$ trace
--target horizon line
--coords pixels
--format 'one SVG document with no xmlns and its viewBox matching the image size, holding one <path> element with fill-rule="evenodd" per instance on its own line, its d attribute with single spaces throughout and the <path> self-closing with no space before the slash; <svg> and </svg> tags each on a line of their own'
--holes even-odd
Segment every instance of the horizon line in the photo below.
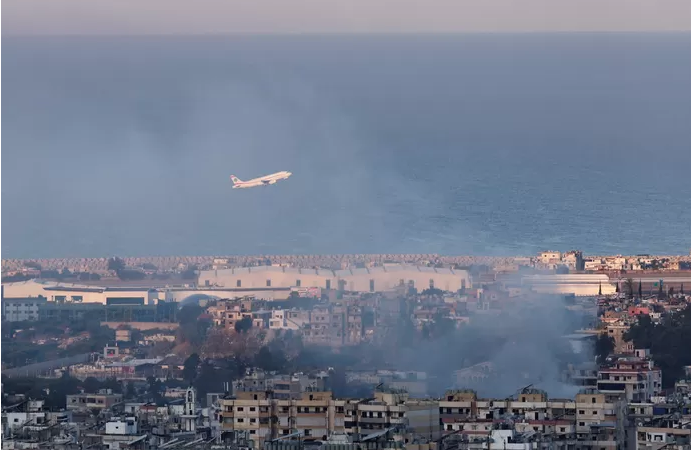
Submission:
<svg viewBox="0 0 691 450">
<path fill-rule="evenodd" d="M 155 32 L 133 33 L 20 33 L 4 32 L 0 34 L 1 38 L 53 38 L 66 37 L 70 38 L 139 37 L 149 38 L 162 37 L 325 37 L 400 37 L 413 36 L 426 37 L 449 36 L 524 35 L 680 35 L 691 34 L 691 29 L 680 29 L 678 30 L 520 30 L 498 31 L 420 31 L 398 32 L 376 31 L 286 31 L 282 32 L 264 31 L 242 32 L 207 32 L 193 33 Z"/>
</svg>

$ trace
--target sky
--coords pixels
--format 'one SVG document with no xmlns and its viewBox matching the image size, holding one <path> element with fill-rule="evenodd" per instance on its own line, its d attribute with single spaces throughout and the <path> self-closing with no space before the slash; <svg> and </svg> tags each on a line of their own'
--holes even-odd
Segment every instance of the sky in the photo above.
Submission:
<svg viewBox="0 0 691 450">
<path fill-rule="evenodd" d="M 525 32 L 666 32 L 691 31 L 691 0 L 335 0 L 28 0 L 2 0 L 2 35 L 99 35 L 265 33 L 402 33 Z"/>
</svg>

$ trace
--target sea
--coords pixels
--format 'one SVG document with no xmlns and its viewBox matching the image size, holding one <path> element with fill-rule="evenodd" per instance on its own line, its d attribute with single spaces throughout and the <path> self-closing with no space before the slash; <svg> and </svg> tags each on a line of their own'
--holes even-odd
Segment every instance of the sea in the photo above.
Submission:
<svg viewBox="0 0 691 450">
<path fill-rule="evenodd" d="M 318 253 L 436 253 L 458 255 L 532 255 L 539 251 L 580 249 L 587 254 L 690 254 L 691 242 L 691 34 L 532 34 L 90 37 L 2 37 L 2 258 L 21 258 Z M 231 189 L 230 174 L 244 180 L 286 169 L 293 176 L 274 185 L 250 189 Z"/>
</svg>

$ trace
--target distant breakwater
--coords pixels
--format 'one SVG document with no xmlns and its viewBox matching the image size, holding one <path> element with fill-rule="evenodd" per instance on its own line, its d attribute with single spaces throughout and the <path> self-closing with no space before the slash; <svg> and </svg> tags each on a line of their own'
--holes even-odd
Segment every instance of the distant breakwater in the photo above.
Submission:
<svg viewBox="0 0 691 450">
<path fill-rule="evenodd" d="M 362 265 L 393 263 L 403 263 L 423 265 L 433 264 L 466 266 L 477 265 L 487 265 L 495 268 L 527 263 L 531 257 L 523 256 L 477 256 L 469 255 L 453 256 L 434 254 L 336 254 L 334 255 L 257 255 L 205 256 L 121 257 L 125 264 L 130 267 L 153 267 L 159 271 L 173 271 L 195 266 L 202 268 L 215 266 L 242 266 L 272 264 L 287 265 L 297 267 L 320 267 L 336 269 Z M 33 266 L 37 266 L 44 270 L 58 270 L 67 269 L 74 272 L 86 272 L 103 273 L 108 272 L 108 258 L 53 258 L 49 259 L 2 259 L 2 272 L 17 271 Z M 672 255 L 649 256 L 660 259 L 665 258 L 675 261 L 691 261 L 691 256 Z M 584 256 L 588 258 L 606 258 L 609 256 Z M 638 256 L 629 256 L 625 258 L 638 258 Z"/>
</svg>

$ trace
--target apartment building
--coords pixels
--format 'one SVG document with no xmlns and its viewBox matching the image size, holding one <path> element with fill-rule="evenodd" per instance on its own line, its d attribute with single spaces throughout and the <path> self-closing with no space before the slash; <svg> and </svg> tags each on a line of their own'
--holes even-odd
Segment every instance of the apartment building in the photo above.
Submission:
<svg viewBox="0 0 691 450">
<path fill-rule="evenodd" d="M 215 325 L 229 329 L 234 329 L 236 323 L 246 318 L 252 320 L 252 326 L 256 328 L 265 328 L 270 324 L 271 311 L 253 311 L 253 302 L 250 300 L 244 300 L 242 301 L 223 301 L 214 306 L 209 307 L 207 311 L 211 316 Z"/>
<path fill-rule="evenodd" d="M 510 399 L 479 399 L 473 390 L 448 391 L 438 404 L 440 419 L 444 434 L 469 444 L 486 442 L 489 437 L 502 429 L 512 430 L 513 434 L 504 433 L 508 443 L 532 443 L 526 448 L 532 448 L 534 435 L 541 436 L 537 447 L 550 443 L 549 448 L 597 448 L 615 450 L 625 441 L 625 403 L 618 400 L 614 402 L 608 401 L 605 396 L 594 391 L 586 390 L 576 396 L 575 400 L 549 399 L 544 392 L 535 390 L 525 391 Z"/>
<path fill-rule="evenodd" d="M 375 392 L 374 397 L 369 399 L 333 399 L 331 392 L 307 391 L 302 393 L 299 398 L 289 399 L 277 399 L 269 392 L 238 392 L 233 399 L 220 399 L 222 431 L 237 433 L 247 436 L 258 445 L 262 445 L 265 441 L 298 432 L 306 440 L 323 440 L 334 433 L 342 433 L 361 437 L 396 427 L 406 430 L 421 438 L 434 440 L 440 437 L 438 402 L 429 400 L 410 400 L 406 392 L 392 390 L 385 392 Z"/>
<path fill-rule="evenodd" d="M 299 330 L 310 321 L 310 311 L 304 310 L 291 309 L 289 310 L 271 310 L 271 317 L 269 320 L 269 329 Z"/>
<path fill-rule="evenodd" d="M 84 393 L 68 395 L 66 397 L 66 405 L 68 410 L 91 409 L 103 410 L 111 408 L 115 404 L 122 402 L 123 394 L 116 394 L 109 390 L 102 390 L 95 394 L 90 394 Z"/>
<path fill-rule="evenodd" d="M 653 397 L 661 395 L 662 390 L 662 377 L 661 370 L 653 365 L 653 360 L 636 357 L 622 357 L 598 370 L 598 380 L 597 387 L 600 392 L 609 396 L 614 396 L 623 398 L 630 402 L 647 402 Z"/>
<path fill-rule="evenodd" d="M 291 399 L 300 398 L 303 392 L 310 390 L 323 391 L 328 377 L 325 372 L 309 375 L 302 373 L 298 373 L 289 375 L 269 373 L 257 368 L 248 368 L 244 377 L 238 380 L 233 381 L 233 393 L 246 392 L 264 392 L 271 391 L 273 399 Z"/>
</svg>

